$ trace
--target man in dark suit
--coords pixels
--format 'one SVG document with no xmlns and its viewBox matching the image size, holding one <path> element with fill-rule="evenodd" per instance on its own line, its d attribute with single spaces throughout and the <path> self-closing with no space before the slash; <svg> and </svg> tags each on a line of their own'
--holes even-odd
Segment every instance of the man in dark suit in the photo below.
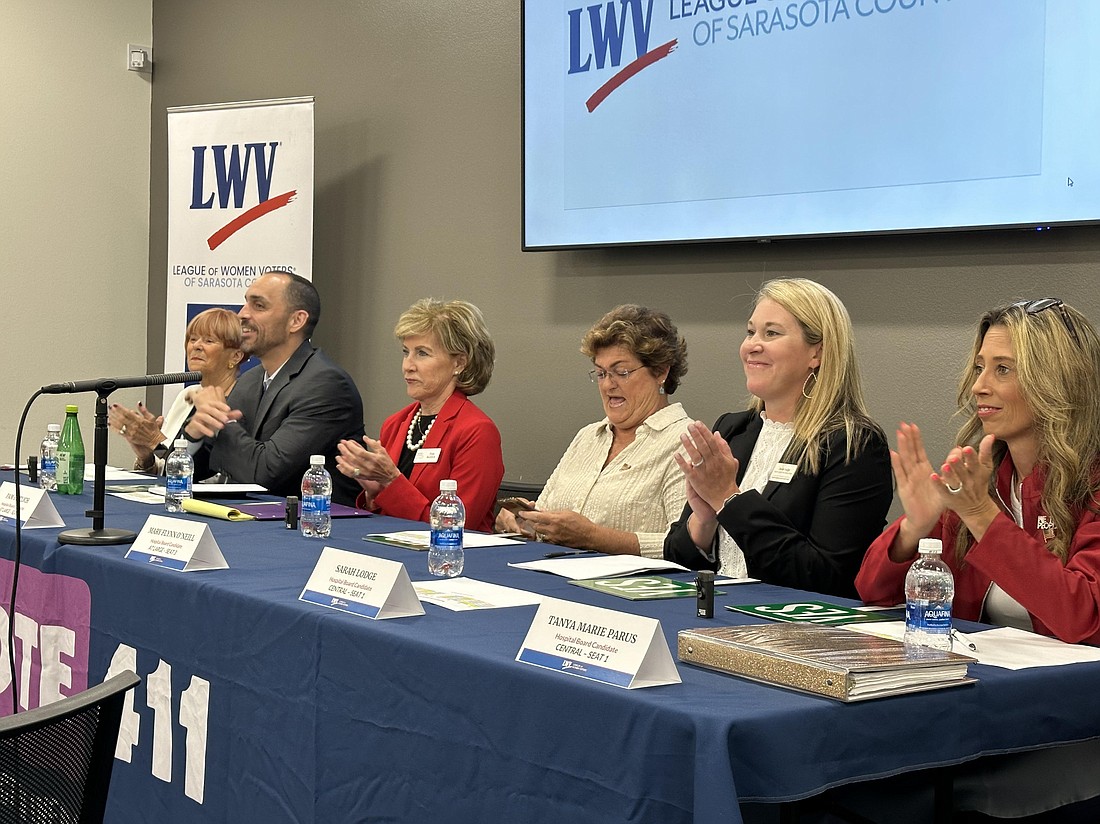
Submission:
<svg viewBox="0 0 1100 824">
<path fill-rule="evenodd" d="M 242 351 L 259 358 L 261 364 L 243 374 L 227 397 L 219 387 L 206 387 L 195 396 L 195 412 L 185 430 L 190 439 L 203 441 L 195 456 L 197 478 L 219 472 L 232 482 L 259 483 L 277 495 L 297 495 L 311 454 L 324 454 L 334 485 L 334 501 L 352 506 L 359 486 L 335 470 L 336 444 L 343 439 L 360 439 L 364 433 L 362 399 L 352 378 L 309 341 L 320 315 L 320 300 L 313 284 L 298 275 L 282 271 L 266 273 L 251 284 L 239 314 L 242 326 Z"/>
</svg>

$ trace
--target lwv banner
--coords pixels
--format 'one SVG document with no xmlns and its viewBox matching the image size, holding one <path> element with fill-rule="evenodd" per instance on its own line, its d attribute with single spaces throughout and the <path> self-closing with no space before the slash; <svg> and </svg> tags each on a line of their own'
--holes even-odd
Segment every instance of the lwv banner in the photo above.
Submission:
<svg viewBox="0 0 1100 824">
<path fill-rule="evenodd" d="M 187 324 L 198 313 L 214 306 L 236 311 L 242 303 L 246 288 L 259 276 L 274 269 L 291 271 L 311 279 L 312 265 L 314 169 L 314 98 L 307 97 L 168 108 L 168 257 L 164 371 L 186 371 L 184 336 Z M 165 387 L 164 409 L 183 387 Z"/>
</svg>

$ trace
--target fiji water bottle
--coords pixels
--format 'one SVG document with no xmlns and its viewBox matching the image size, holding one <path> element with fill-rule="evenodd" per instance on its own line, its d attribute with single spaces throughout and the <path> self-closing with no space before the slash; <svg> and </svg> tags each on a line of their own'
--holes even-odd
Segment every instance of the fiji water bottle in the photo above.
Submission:
<svg viewBox="0 0 1100 824">
<path fill-rule="evenodd" d="M 325 467 L 325 456 L 313 454 L 310 458 L 310 467 L 303 477 L 301 487 L 302 509 L 300 523 L 303 536 L 309 537 L 328 538 L 331 532 L 331 514 L 332 480 L 330 474 Z"/>
<path fill-rule="evenodd" d="M 448 479 L 440 481 L 440 493 L 430 507 L 430 543 L 428 553 L 428 570 L 432 575 L 444 577 L 455 577 L 462 574 L 464 563 L 463 531 L 465 520 L 465 507 L 457 493 L 457 481 Z"/>
<path fill-rule="evenodd" d="M 174 448 L 167 458 L 165 464 L 166 480 L 165 507 L 166 511 L 174 513 L 183 511 L 183 500 L 192 497 L 192 489 L 194 469 L 194 461 L 188 450 L 188 439 L 180 438 L 173 443 Z"/>
<path fill-rule="evenodd" d="M 942 544 L 939 539 L 925 538 L 920 540 L 918 549 L 919 557 L 910 567 L 905 580 L 906 606 L 906 620 L 904 640 L 908 647 L 927 647 L 943 650 L 950 650 L 952 646 L 952 603 L 954 592 L 954 583 L 951 571 L 941 558 Z"/>
</svg>

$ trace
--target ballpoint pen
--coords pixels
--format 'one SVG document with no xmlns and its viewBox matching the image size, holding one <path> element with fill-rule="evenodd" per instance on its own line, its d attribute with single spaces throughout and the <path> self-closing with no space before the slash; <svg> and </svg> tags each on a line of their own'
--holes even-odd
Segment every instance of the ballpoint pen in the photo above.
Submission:
<svg viewBox="0 0 1100 824">
<path fill-rule="evenodd" d="M 952 628 L 951 633 L 952 638 L 968 647 L 972 651 L 977 651 L 976 645 L 971 641 L 960 633 L 956 629 Z"/>
<path fill-rule="evenodd" d="M 544 558 L 548 559 L 559 558 L 589 554 L 595 554 L 597 550 L 575 550 L 573 551 L 564 551 L 547 553 Z"/>
</svg>

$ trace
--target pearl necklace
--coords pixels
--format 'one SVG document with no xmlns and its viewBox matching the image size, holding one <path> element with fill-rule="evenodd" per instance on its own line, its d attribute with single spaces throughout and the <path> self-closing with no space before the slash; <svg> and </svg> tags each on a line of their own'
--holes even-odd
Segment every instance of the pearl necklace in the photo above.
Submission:
<svg viewBox="0 0 1100 824">
<path fill-rule="evenodd" d="M 406 437 L 406 444 L 410 451 L 416 451 L 424 444 L 435 422 L 437 416 L 433 416 L 431 420 L 418 442 L 413 443 L 413 432 L 418 426 L 421 416 L 421 410 L 419 406 L 410 424 Z"/>
</svg>

